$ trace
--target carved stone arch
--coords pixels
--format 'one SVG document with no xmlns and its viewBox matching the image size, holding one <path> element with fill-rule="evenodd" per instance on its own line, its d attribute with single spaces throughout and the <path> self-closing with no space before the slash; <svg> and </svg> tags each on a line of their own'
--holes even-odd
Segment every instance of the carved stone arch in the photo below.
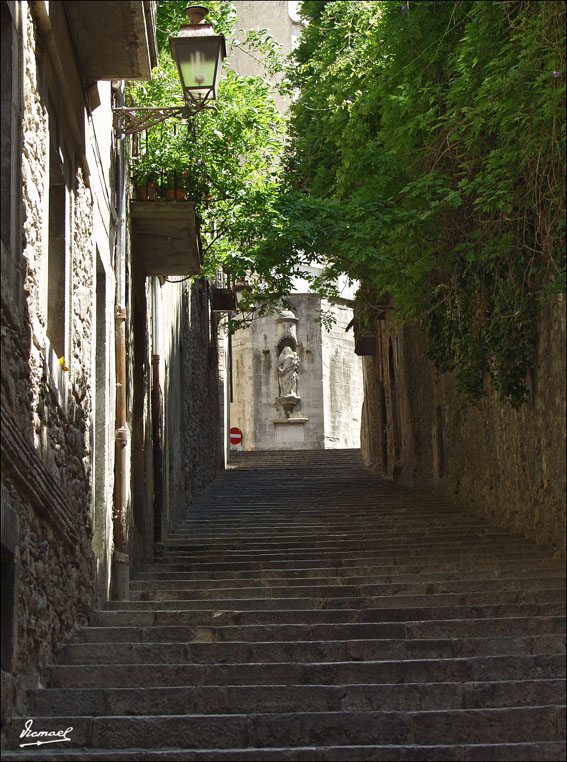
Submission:
<svg viewBox="0 0 567 762">
<path fill-rule="evenodd" d="M 277 346 L 278 356 L 286 346 L 290 348 L 295 352 L 297 349 L 297 340 L 291 334 L 287 334 L 280 338 Z"/>
</svg>

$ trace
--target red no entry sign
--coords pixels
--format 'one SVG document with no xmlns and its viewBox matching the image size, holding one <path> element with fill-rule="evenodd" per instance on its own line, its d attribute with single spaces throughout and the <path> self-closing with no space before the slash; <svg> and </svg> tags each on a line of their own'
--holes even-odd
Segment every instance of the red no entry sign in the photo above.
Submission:
<svg viewBox="0 0 567 762">
<path fill-rule="evenodd" d="M 236 427 L 232 427 L 230 430 L 230 443 L 234 445 L 241 444 L 243 438 L 242 431 Z"/>
</svg>

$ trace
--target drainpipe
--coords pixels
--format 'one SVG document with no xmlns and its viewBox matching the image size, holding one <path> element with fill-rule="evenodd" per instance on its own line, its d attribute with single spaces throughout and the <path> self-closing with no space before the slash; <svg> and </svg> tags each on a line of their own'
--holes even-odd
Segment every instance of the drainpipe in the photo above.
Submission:
<svg viewBox="0 0 567 762">
<path fill-rule="evenodd" d="M 158 277 L 153 277 L 152 331 L 152 390 L 151 395 L 152 417 L 153 452 L 154 480 L 154 542 L 162 542 L 163 489 L 162 460 L 162 424 L 160 386 L 160 366 L 161 344 L 162 316 L 161 284 Z"/>
<path fill-rule="evenodd" d="M 117 201 L 118 230 L 115 263 L 116 286 L 115 323 L 115 355 L 116 377 L 114 499 L 113 527 L 114 533 L 112 599 L 121 600 L 129 598 L 129 562 L 127 538 L 127 503 L 128 499 L 127 478 L 127 461 L 129 438 L 127 423 L 126 388 L 126 320 L 127 316 L 126 271 L 126 181 L 125 136 L 121 134 L 117 159 Z M 120 85 L 119 105 L 124 106 L 124 81 Z"/>
</svg>

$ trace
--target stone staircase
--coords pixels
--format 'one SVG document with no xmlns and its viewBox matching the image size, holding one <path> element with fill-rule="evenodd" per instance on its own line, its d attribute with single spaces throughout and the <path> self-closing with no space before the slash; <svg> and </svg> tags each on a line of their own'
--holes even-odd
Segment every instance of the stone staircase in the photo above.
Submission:
<svg viewBox="0 0 567 762">
<path fill-rule="evenodd" d="M 48 686 L 29 695 L 29 715 L 10 721 L 11 748 L 17 749 L 25 719 L 34 718 L 33 730 L 55 731 L 72 727 L 69 742 L 4 752 L 2 759 L 159 760 L 565 760 L 565 587 L 564 564 L 545 549 L 413 490 L 403 488 L 364 471 L 358 451 L 241 453 L 157 551 L 154 561 L 131 583 L 131 599 L 92 613 L 91 621 L 49 670 Z"/>
</svg>

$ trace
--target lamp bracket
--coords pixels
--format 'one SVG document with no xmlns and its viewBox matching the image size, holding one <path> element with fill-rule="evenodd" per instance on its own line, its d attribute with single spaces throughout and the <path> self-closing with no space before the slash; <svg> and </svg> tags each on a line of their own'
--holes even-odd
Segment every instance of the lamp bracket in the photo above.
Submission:
<svg viewBox="0 0 567 762">
<path fill-rule="evenodd" d="M 200 111 L 215 107 L 195 102 L 195 104 L 187 104 L 183 106 L 161 107 L 125 107 L 113 108 L 113 126 L 116 132 L 123 135 L 137 133 L 149 127 L 164 121 L 172 117 L 187 118 Z"/>
</svg>

